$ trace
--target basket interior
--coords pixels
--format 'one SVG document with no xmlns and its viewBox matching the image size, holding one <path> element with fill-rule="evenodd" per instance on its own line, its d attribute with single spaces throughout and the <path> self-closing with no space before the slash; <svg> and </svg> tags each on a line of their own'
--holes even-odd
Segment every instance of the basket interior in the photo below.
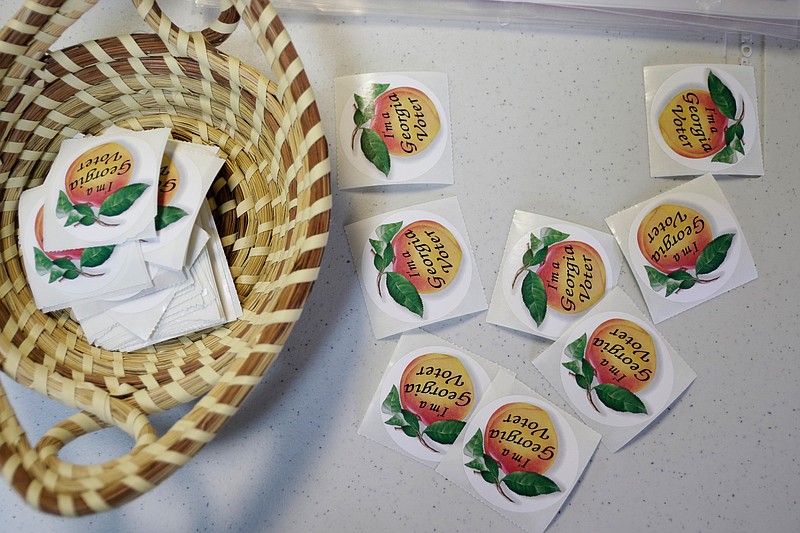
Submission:
<svg viewBox="0 0 800 533">
<path fill-rule="evenodd" d="M 213 54 L 207 67 L 190 58 L 173 58 L 156 35 L 138 35 L 105 39 L 77 45 L 48 56 L 7 107 L 7 111 L 21 113 L 14 130 L 0 132 L 9 139 L 2 154 L 3 169 L 11 172 L 0 193 L 3 204 L 0 239 L 4 260 L 0 268 L 0 319 L 5 325 L 3 335 L 22 352 L 16 379 L 26 385 L 39 365 L 75 382 L 91 383 L 117 397 L 129 399 L 146 412 L 166 409 L 204 394 L 225 370 L 238 346 L 262 343 L 282 345 L 292 324 L 263 326 L 260 316 L 281 310 L 301 308 L 311 284 L 286 284 L 288 274 L 319 262 L 322 248 L 304 252 L 303 239 L 327 227 L 327 216 L 307 212 L 312 204 L 328 191 L 310 183 L 306 139 L 298 117 L 288 116 L 277 94 L 278 87 L 253 69 L 220 53 Z M 242 319 L 214 330 L 196 333 L 132 353 L 111 352 L 89 345 L 68 311 L 45 314 L 36 310 L 18 252 L 16 204 L 23 189 L 41 185 L 62 141 L 78 133 L 97 134 L 113 123 L 131 129 L 170 127 L 174 138 L 218 146 L 226 163 L 209 191 L 209 200 L 244 311 Z M 30 365 L 30 378 L 23 372 Z"/>
</svg>

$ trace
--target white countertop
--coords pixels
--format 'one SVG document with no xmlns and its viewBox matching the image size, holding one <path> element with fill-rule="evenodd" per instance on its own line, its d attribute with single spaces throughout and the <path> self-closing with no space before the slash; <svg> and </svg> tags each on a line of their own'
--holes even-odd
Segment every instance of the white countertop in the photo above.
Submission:
<svg viewBox="0 0 800 533">
<path fill-rule="evenodd" d="M 398 339 L 374 340 L 343 228 L 344 224 L 414 203 L 452 196 L 459 197 L 486 295 L 490 299 L 514 208 L 536 212 L 605 230 L 604 217 L 683 183 L 683 179 L 650 179 L 641 68 L 649 64 L 726 62 L 725 37 L 718 35 L 654 34 L 464 22 L 343 18 L 290 14 L 283 18 L 313 83 L 332 153 L 334 204 L 331 233 L 321 272 L 302 317 L 278 360 L 219 437 L 162 485 L 117 511 L 75 519 L 52 517 L 28 508 L 4 482 L 0 488 L 0 514 L 3 531 L 351 531 L 516 531 L 503 517 L 428 468 L 358 435 L 356 431 Z M 753 253 L 760 278 L 660 324 L 658 328 L 699 376 L 684 395 L 647 430 L 613 455 L 602 444 L 548 532 L 795 531 L 800 521 L 800 453 L 800 373 L 797 362 L 800 328 L 798 176 L 800 167 L 800 49 L 797 43 L 769 38 L 753 57 L 761 93 L 765 176 L 720 179 Z M 437 70 L 449 75 L 455 185 L 339 191 L 336 184 L 333 78 L 355 72 Z M 530 363 L 550 342 L 488 324 L 484 312 L 424 328 L 430 332 L 513 370 L 520 380 L 565 409 L 566 403 Z M 127 0 L 102 0 L 58 44 L 145 29 Z M 66 411 L 2 378 L 30 436 L 35 440 Z M 107 459 L 127 451 L 128 438 L 108 429 L 69 445 L 78 460 Z M 255 65 L 265 67 L 249 35 L 240 29 L 222 49 Z M 643 299 L 626 264 L 619 284 L 643 310 Z M 4 21 L 21 1 L 0 0 Z M 154 418 L 161 431 L 183 410 Z"/>
</svg>

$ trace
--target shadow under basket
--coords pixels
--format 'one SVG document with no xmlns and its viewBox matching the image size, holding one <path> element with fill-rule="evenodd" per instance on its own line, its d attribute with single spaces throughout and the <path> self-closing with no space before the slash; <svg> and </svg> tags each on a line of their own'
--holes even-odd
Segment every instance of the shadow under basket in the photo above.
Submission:
<svg viewBox="0 0 800 533">
<path fill-rule="evenodd" d="M 318 272 L 328 234 L 331 199 L 327 147 L 314 97 L 292 42 L 268 0 L 222 0 L 220 18 L 205 31 L 188 33 L 175 26 L 152 0 L 133 0 L 137 10 L 156 34 L 127 35 L 87 42 L 54 52 L 48 50 L 57 37 L 94 4 L 96 0 L 29 0 L 0 31 L 0 247 L 0 367 L 10 379 L 79 411 L 52 428 L 32 447 L 4 391 L 0 386 L 0 465 L 7 481 L 32 506 L 54 514 L 83 515 L 118 507 L 152 488 L 195 455 L 231 417 L 279 354 L 302 310 Z M 42 184 L 62 141 L 79 133 L 97 134 L 113 124 L 132 129 L 170 127 L 175 139 L 218 146 L 227 163 L 209 191 L 209 199 L 244 312 L 239 320 L 213 330 L 192 334 L 131 353 L 110 352 L 90 345 L 68 311 L 45 314 L 37 310 L 25 276 L 18 244 L 18 201 L 23 190 Z M 60 460 L 57 453 L 74 438 L 114 425 L 134 438 L 135 446 L 128 454 L 97 465 L 74 465 Z M 274 81 L 216 49 L 242 19 L 267 57 Z M 200 398 L 189 412 L 159 438 L 146 416 Z"/>
</svg>

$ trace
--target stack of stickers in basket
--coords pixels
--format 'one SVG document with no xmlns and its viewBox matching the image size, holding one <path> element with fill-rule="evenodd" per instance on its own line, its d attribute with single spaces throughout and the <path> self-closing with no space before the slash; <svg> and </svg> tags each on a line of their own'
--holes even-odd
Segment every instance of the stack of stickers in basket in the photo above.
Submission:
<svg viewBox="0 0 800 533">
<path fill-rule="evenodd" d="M 43 185 L 23 192 L 19 202 L 19 242 L 26 273 L 37 307 L 46 312 L 71 307 L 89 342 L 110 350 L 130 351 L 185 334 L 224 324 L 241 316 L 242 310 L 211 212 L 204 197 L 224 161 L 216 156 L 217 148 L 171 140 L 169 128 L 135 132 L 113 126 L 101 136 L 64 140 Z"/>
</svg>

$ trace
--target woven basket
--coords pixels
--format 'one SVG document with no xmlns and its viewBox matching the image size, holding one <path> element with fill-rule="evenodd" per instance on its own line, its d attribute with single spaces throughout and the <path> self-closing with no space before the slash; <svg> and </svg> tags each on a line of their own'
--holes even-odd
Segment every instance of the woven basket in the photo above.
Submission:
<svg viewBox="0 0 800 533">
<path fill-rule="evenodd" d="M 128 35 L 83 43 L 57 52 L 47 51 L 60 34 L 97 0 L 29 0 L 0 32 L 0 247 L 0 366 L 16 382 L 80 411 L 49 430 L 35 446 L 31 446 L 2 387 L 0 391 L 0 465 L 7 481 L 33 506 L 54 514 L 79 515 L 107 510 L 134 499 L 166 478 L 207 444 L 235 412 L 277 356 L 299 316 L 316 277 L 327 238 L 331 202 L 327 148 L 312 91 L 291 40 L 268 0 L 224 0 L 219 19 L 205 31 L 189 33 L 177 28 L 152 0 L 134 0 L 136 8 L 158 35 Z M 22 190 L 41 184 L 62 141 L 80 132 L 96 135 L 113 123 L 131 129 L 171 127 L 175 138 L 219 146 L 227 163 L 208 195 L 244 311 L 243 318 L 225 326 L 129 353 L 110 352 L 89 345 L 68 312 L 39 313 L 26 282 L 17 241 L 17 205 Z M 128 454 L 98 465 L 75 465 L 61 461 L 56 455 L 67 443 L 82 435 L 113 425 L 132 436 L 136 444 Z M 214 48 L 234 30 L 241 16 L 267 57 L 276 83 Z M 146 416 L 200 398 L 190 411 L 159 438 Z"/>
</svg>

